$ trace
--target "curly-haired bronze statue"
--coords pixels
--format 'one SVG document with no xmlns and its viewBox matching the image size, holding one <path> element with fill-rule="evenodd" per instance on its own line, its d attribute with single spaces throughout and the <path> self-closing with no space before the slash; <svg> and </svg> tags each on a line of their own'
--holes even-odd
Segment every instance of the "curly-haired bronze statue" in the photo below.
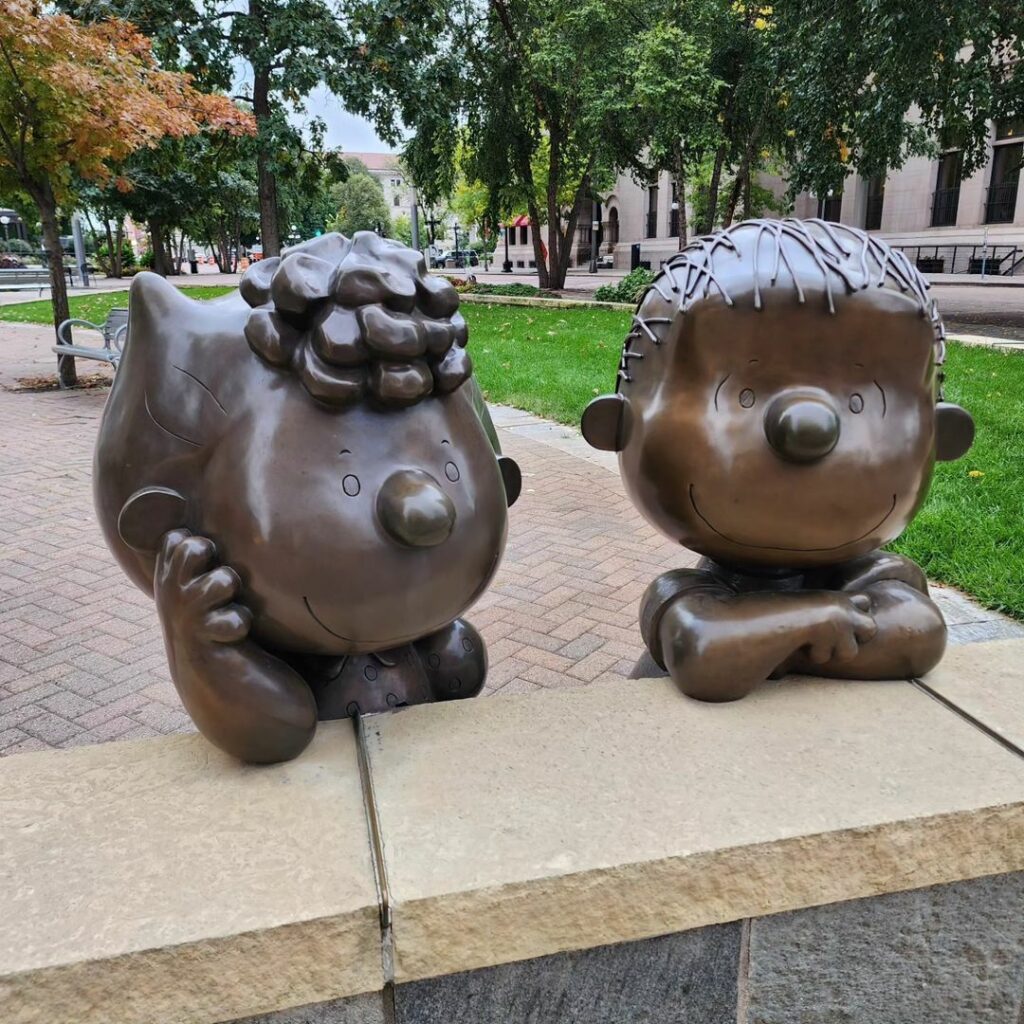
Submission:
<svg viewBox="0 0 1024 1024">
<path fill-rule="evenodd" d="M 583 415 L 582 432 L 594 447 L 618 452 L 621 474 L 633 502 L 658 530 L 704 556 L 698 568 L 668 572 L 653 582 L 641 603 L 641 630 L 651 657 L 691 697 L 720 702 L 741 697 L 762 681 L 792 671 L 840 678 L 887 679 L 921 675 L 940 661 L 947 631 L 919 567 L 908 559 L 879 549 L 903 532 L 926 496 L 935 459 L 961 457 L 973 441 L 973 421 L 963 409 L 942 400 L 943 327 L 925 281 L 903 254 L 859 230 L 820 221 L 748 221 L 692 243 L 669 261 L 639 304 L 622 356 L 616 393 L 593 400 Z"/>
<path fill-rule="evenodd" d="M 154 274 L 133 280 L 127 345 L 101 424 L 95 459 L 95 495 L 100 524 L 115 556 L 136 585 L 155 595 L 174 683 L 195 724 L 215 745 L 248 762 L 273 762 L 295 757 L 310 741 L 318 720 L 414 703 L 474 696 L 485 681 L 486 655 L 481 636 L 460 616 L 488 586 L 504 548 L 508 507 L 519 493 L 519 471 L 511 459 L 496 457 L 497 439 L 470 370 L 466 326 L 450 283 L 427 274 L 421 254 L 367 232 L 352 239 L 330 234 L 252 266 L 233 295 L 207 303 L 192 301 Z"/>
</svg>

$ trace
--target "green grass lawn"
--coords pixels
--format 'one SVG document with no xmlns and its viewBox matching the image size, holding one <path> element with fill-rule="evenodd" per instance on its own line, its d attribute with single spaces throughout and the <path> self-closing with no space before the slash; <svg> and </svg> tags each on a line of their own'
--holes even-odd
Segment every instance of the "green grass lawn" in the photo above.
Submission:
<svg viewBox="0 0 1024 1024">
<path fill-rule="evenodd" d="M 126 307 L 129 293 L 125 290 L 72 297 L 69 301 L 70 313 L 73 318 L 84 319 L 94 323 L 102 323 L 112 307 Z M 0 306 L 0 321 L 39 324 L 48 324 L 52 322 L 52 305 L 49 299 Z M 234 290 L 227 286 L 188 286 L 180 290 L 192 298 L 205 300 L 217 297 Z"/>
<path fill-rule="evenodd" d="M 978 425 L 974 448 L 959 462 L 938 465 L 929 499 L 913 524 L 894 546 L 920 563 L 931 577 L 966 590 L 987 605 L 1024 619 L 1024 526 L 1021 519 L 1024 494 L 1024 358 L 1023 354 L 950 344 L 947 365 L 947 397 L 970 410 Z M 630 319 L 628 313 L 596 309 L 547 309 L 465 303 L 462 309 L 470 327 L 470 350 L 481 386 L 492 401 L 508 404 L 567 424 L 578 425 L 580 413 L 590 398 L 613 388 L 621 343 Z M 99 322 L 110 307 L 126 303 L 126 291 L 71 299 L 72 315 Z M 0 320 L 40 323 L 50 322 L 49 300 L 0 306 Z M 221 287 L 191 287 L 182 290 L 195 298 L 211 298 L 232 289 Z"/>
</svg>

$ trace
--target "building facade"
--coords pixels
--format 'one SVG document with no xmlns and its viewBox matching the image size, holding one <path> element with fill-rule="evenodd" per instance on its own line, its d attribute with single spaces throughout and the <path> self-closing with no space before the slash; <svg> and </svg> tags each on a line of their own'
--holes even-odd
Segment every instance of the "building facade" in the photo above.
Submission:
<svg viewBox="0 0 1024 1024">
<path fill-rule="evenodd" d="M 403 215 L 411 217 L 413 201 L 413 190 L 412 183 L 406 179 L 404 172 L 400 168 L 398 155 L 393 153 L 371 152 L 346 152 L 344 155 L 347 160 L 359 160 L 366 168 L 368 173 L 379 181 L 383 188 L 386 202 L 392 221 Z"/>
<path fill-rule="evenodd" d="M 987 164 L 968 177 L 962 175 L 962 154 L 954 147 L 934 158 L 914 157 L 882 179 L 850 174 L 841 193 L 817 198 L 804 192 L 797 197 L 790 215 L 802 218 L 816 217 L 866 229 L 901 249 L 927 274 L 985 274 L 993 276 L 1024 276 L 1024 189 L 1019 187 L 1024 151 L 1024 118 L 990 126 Z M 620 174 L 602 206 L 597 248 L 603 257 L 610 255 L 615 269 L 629 270 L 638 254 L 640 261 L 656 269 L 678 249 L 681 225 L 678 199 L 672 177 L 665 171 L 647 185 L 639 184 L 628 174 Z M 533 268 L 532 227 L 525 217 L 506 229 L 514 270 Z M 571 266 L 589 265 L 592 232 L 590 209 L 581 212 L 573 247 Z M 782 198 L 788 185 L 782 177 L 762 175 L 760 183 Z M 693 210 L 687 209 L 692 234 Z"/>
</svg>

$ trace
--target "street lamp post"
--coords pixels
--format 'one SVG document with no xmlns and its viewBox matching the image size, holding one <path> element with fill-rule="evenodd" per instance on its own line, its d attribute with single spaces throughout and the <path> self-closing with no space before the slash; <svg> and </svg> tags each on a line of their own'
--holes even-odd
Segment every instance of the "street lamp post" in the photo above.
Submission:
<svg viewBox="0 0 1024 1024">
<path fill-rule="evenodd" d="M 0 217 L 0 224 L 3 224 L 5 242 L 9 242 L 8 226 L 11 222 L 11 217 L 4 215 Z"/>
<path fill-rule="evenodd" d="M 508 239 L 510 226 L 508 223 L 500 225 L 504 238 L 504 244 L 505 256 L 503 264 L 503 273 L 512 273 L 512 263 L 509 256 L 509 241 Z"/>
<path fill-rule="evenodd" d="M 457 221 L 453 222 L 455 261 L 456 267 L 461 266 L 459 251 L 459 225 Z"/>
</svg>

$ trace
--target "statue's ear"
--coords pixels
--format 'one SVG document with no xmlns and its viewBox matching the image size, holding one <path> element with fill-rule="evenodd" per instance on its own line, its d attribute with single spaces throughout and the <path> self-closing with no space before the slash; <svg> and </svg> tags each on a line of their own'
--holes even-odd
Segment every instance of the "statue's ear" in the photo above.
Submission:
<svg viewBox="0 0 1024 1024">
<path fill-rule="evenodd" d="M 626 406 L 626 399 L 618 394 L 600 396 L 592 400 L 584 410 L 581 421 L 581 430 L 586 441 L 594 448 L 606 451 L 620 451 L 622 447 L 622 430 Z"/>
<path fill-rule="evenodd" d="M 936 458 L 941 461 L 952 461 L 960 458 L 969 450 L 973 442 L 975 431 L 974 420 L 965 409 L 953 403 L 939 402 L 936 407 Z"/>
<path fill-rule="evenodd" d="M 173 489 L 153 485 L 137 491 L 127 499 L 118 517 L 118 531 L 123 541 L 130 547 L 140 552 L 149 553 L 159 550 L 162 538 L 168 531 L 186 526 L 187 503 L 184 497 Z"/>
<path fill-rule="evenodd" d="M 497 459 L 506 494 L 506 501 L 508 508 L 513 505 L 521 493 L 522 479 L 521 471 L 518 465 L 511 457 L 500 455 Z"/>
</svg>

